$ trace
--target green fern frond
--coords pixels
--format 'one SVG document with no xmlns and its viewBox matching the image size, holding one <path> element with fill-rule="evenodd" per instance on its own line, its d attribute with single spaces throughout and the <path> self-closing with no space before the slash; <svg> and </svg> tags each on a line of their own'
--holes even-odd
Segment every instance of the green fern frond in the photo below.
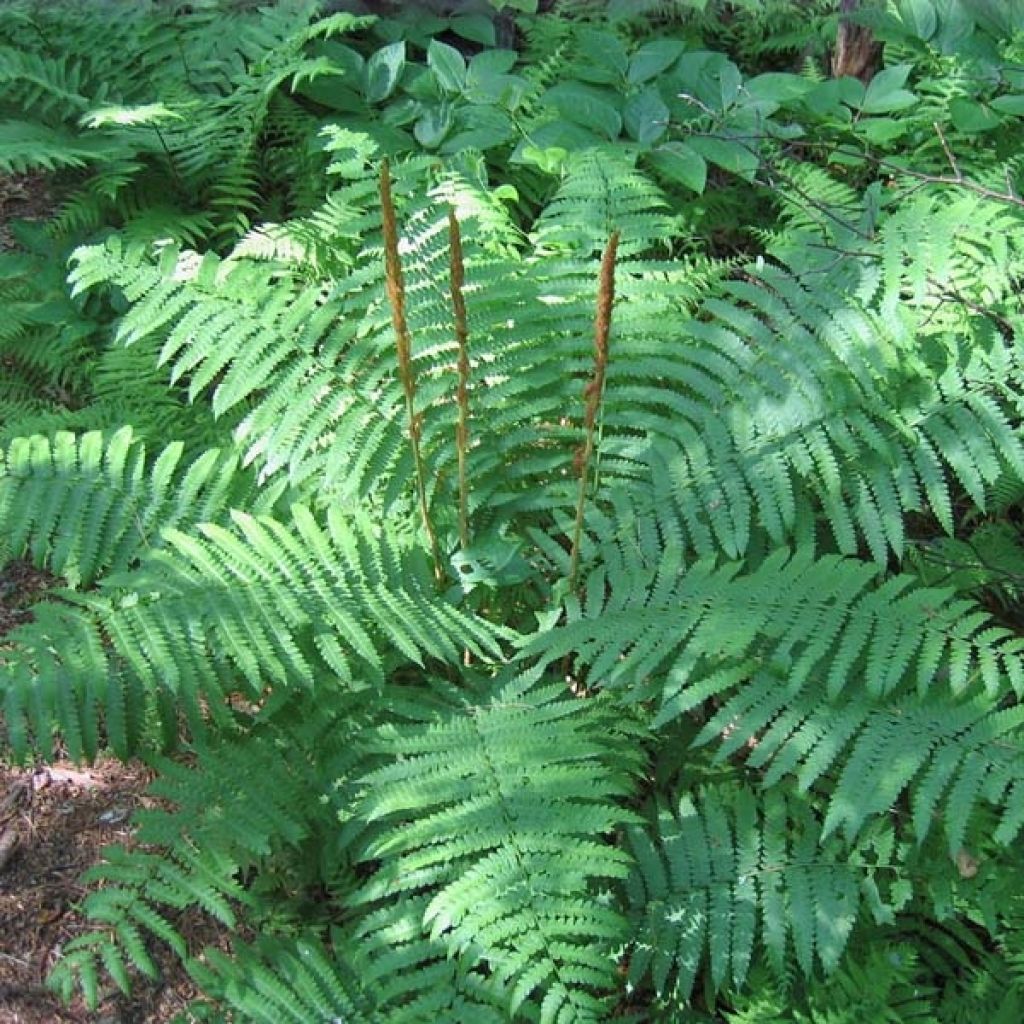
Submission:
<svg viewBox="0 0 1024 1024">
<path fill-rule="evenodd" d="M 111 746 L 124 757 L 143 744 L 174 746 L 183 714 L 194 737 L 204 737 L 211 721 L 230 726 L 226 694 L 237 689 L 258 701 L 267 685 L 306 691 L 329 679 L 353 686 L 378 678 L 404 660 L 422 664 L 428 658 L 455 665 L 467 649 L 480 660 L 502 659 L 499 630 L 438 598 L 416 548 L 358 517 L 350 518 L 333 507 L 323 528 L 308 510 L 295 505 L 290 523 L 233 512 L 231 529 L 208 522 L 193 534 L 165 527 L 161 547 L 151 552 L 139 569 L 110 578 L 99 593 L 65 597 L 67 603 L 40 605 L 35 621 L 12 631 L 4 653 L 4 713 L 9 745 L 21 757 L 33 743 L 45 750 L 56 727 L 64 733 L 74 756 L 94 756 L 98 746 L 98 708 L 104 709 Z M 170 493 L 172 503 L 196 487 L 198 473 Z M 140 728 L 140 720 L 159 723 L 159 739 Z"/>
<path fill-rule="evenodd" d="M 121 148 L 105 139 L 74 134 L 63 128 L 51 127 L 40 123 L 11 119 L 0 120 L 0 170 L 6 174 L 17 174 L 39 169 L 50 171 L 65 168 L 83 168 L 93 163 L 100 163 L 107 159 L 121 157 Z"/>
<path fill-rule="evenodd" d="M 541 1019 L 554 1022 L 604 1019 L 615 982 L 614 948 L 623 936 L 623 918 L 599 896 L 601 886 L 628 873 L 627 856 L 606 841 L 610 832 L 632 816 L 613 802 L 628 793 L 636 759 L 627 752 L 626 737 L 609 703 L 565 697 L 562 686 L 509 685 L 483 704 L 454 707 L 414 724 L 383 727 L 370 747 L 390 762 L 364 777 L 360 816 L 374 827 L 363 857 L 378 864 L 371 879 L 358 894 L 358 903 L 422 901 L 421 933 L 511 990 L 511 1014 L 530 996 L 542 1005 Z M 373 914 L 360 929 L 366 942 L 381 925 Z"/>
<path fill-rule="evenodd" d="M 661 540 L 648 522 L 628 524 L 619 548 L 606 550 L 606 556 L 585 581 L 585 599 L 567 623 L 531 641 L 525 651 L 552 663 L 572 652 L 593 685 L 631 690 L 635 699 L 659 699 L 657 722 L 667 721 L 732 688 L 747 675 L 760 672 L 786 679 L 789 700 L 810 687 L 834 697 L 853 688 L 879 698 L 912 686 L 923 696 L 939 687 L 955 695 L 981 684 L 991 697 L 1020 691 L 1024 683 L 1024 644 L 1008 630 L 998 627 L 949 589 L 920 588 L 910 576 L 881 580 L 874 565 L 837 556 L 812 557 L 809 551 L 777 552 L 748 572 L 740 563 L 686 562 L 679 544 Z M 664 680 L 653 694 L 646 679 Z"/>
<path fill-rule="evenodd" d="M 267 936 L 250 945 L 236 941 L 229 957 L 215 949 L 206 950 L 202 959 L 190 963 L 190 972 L 200 983 L 205 992 L 239 1015 L 237 1019 L 258 1024 L 308 1024 L 312 1021 L 343 1021 L 347 1024 L 384 1024 L 385 1018 L 377 1010 L 356 967 L 336 957 L 314 936 L 289 939 L 278 939 Z"/>
<path fill-rule="evenodd" d="M 145 447 L 127 426 L 110 434 L 91 432 L 78 437 L 68 432 L 14 439 L 0 455 L 0 523 L 3 535 L 0 558 L 7 559 L 30 553 L 35 562 L 66 578 L 72 586 L 89 585 L 103 572 L 127 568 L 160 543 L 160 530 L 175 526 L 186 527 L 203 520 L 216 518 L 229 502 L 242 500 L 251 490 L 244 474 L 237 473 L 237 460 L 211 449 L 189 464 L 182 461 L 184 446 L 179 442 L 170 445 L 147 464 Z"/>
<path fill-rule="evenodd" d="M 709 789 L 695 799 L 685 794 L 674 809 L 661 809 L 654 834 L 634 826 L 626 833 L 637 864 L 629 883 L 630 916 L 633 930 L 629 948 L 629 981 L 639 986 L 648 978 L 658 996 L 686 1001 L 705 964 L 712 987 L 742 986 L 761 945 L 768 962 L 783 976 L 792 951 L 801 970 L 808 975 L 819 961 L 827 970 L 836 968 L 862 907 L 862 885 L 873 883 L 877 867 L 882 875 L 888 865 L 868 866 L 851 859 L 849 850 L 841 843 L 825 840 L 820 824 L 803 804 L 773 790 L 756 797 L 748 790 Z"/>
<path fill-rule="evenodd" d="M 568 161 L 561 186 L 533 225 L 532 234 L 539 253 L 570 252 L 586 256 L 601 251 L 608 237 L 615 231 L 620 232 L 622 254 L 626 256 L 666 247 L 664 242 L 678 234 L 678 221 L 668 213 L 669 207 L 666 198 L 650 180 L 636 169 L 634 160 L 617 149 L 587 149 L 573 154 Z"/>
</svg>

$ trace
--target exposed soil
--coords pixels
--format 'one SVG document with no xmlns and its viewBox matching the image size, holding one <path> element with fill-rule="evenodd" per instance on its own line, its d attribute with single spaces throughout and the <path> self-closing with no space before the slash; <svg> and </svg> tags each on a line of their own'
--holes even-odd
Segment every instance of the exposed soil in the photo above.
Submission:
<svg viewBox="0 0 1024 1024">
<path fill-rule="evenodd" d="M 78 766 L 65 761 L 20 770 L 0 761 L 0 1024 L 166 1024 L 199 995 L 177 959 L 160 944 L 153 944 L 151 952 L 164 974 L 160 982 L 138 979 L 129 998 L 110 985 L 97 1011 L 90 1011 L 79 1001 L 65 1008 L 44 985 L 45 977 L 70 939 L 93 928 L 75 913 L 75 906 L 87 892 L 80 882 L 81 873 L 101 859 L 103 847 L 115 843 L 133 845 L 131 816 L 135 809 L 151 804 L 144 791 L 150 776 L 145 766 L 102 759 L 92 766 Z M 28 606 L 56 581 L 21 561 L 0 568 L 0 649 L 7 631 L 31 617 Z M 228 935 L 197 914 L 177 924 L 194 950 L 213 944 L 226 947 Z"/>
<path fill-rule="evenodd" d="M 48 178 L 41 173 L 0 176 L 0 251 L 16 248 L 9 229 L 9 222 L 15 219 L 38 220 L 52 216 L 54 203 L 50 191 Z"/>
</svg>

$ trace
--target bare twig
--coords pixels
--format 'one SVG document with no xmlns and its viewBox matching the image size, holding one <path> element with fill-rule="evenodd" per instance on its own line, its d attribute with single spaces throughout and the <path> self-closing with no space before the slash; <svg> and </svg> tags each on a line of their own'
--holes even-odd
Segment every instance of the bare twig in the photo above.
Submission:
<svg viewBox="0 0 1024 1024">
<path fill-rule="evenodd" d="M 941 145 L 957 181 L 962 183 L 964 179 L 961 171 L 945 137 L 940 123 L 936 121 L 933 125 Z"/>
</svg>

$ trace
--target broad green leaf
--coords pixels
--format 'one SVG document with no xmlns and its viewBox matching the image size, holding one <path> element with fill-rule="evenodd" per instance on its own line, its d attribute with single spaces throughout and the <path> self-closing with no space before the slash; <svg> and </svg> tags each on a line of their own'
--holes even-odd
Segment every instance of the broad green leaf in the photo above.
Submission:
<svg viewBox="0 0 1024 1024">
<path fill-rule="evenodd" d="M 719 75 L 722 110 L 730 107 L 735 101 L 739 94 L 742 84 L 742 75 L 737 66 L 731 62 L 724 62 L 719 71 Z"/>
<path fill-rule="evenodd" d="M 438 82 L 443 90 L 450 93 L 457 93 L 462 91 L 466 82 L 466 63 L 461 53 L 453 47 L 433 38 L 429 44 L 427 52 L 427 63 L 434 73 Z"/>
<path fill-rule="evenodd" d="M 803 99 L 804 106 L 812 113 L 820 117 L 839 117 L 845 120 L 849 119 L 848 107 L 858 108 L 862 105 L 865 94 L 865 86 L 856 78 L 845 76 L 838 79 L 830 79 L 817 84 Z"/>
<path fill-rule="evenodd" d="M 719 137 L 694 137 L 689 140 L 689 145 L 707 160 L 728 171 L 746 180 L 752 180 L 760 164 L 759 156 L 745 142 Z"/>
<path fill-rule="evenodd" d="M 710 51 L 688 51 L 680 57 L 673 72 L 672 81 L 678 88 L 678 92 L 684 96 L 692 96 L 704 107 L 717 111 L 735 101 L 742 79 L 738 70 L 724 54 Z M 700 106 L 694 105 L 694 113 L 701 113 Z"/>
<path fill-rule="evenodd" d="M 468 78 L 477 75 L 483 77 L 506 74 L 513 68 L 518 58 L 516 51 L 505 49 L 494 49 L 479 53 L 471 58 L 468 70 Z"/>
<path fill-rule="evenodd" d="M 543 172 L 549 174 L 557 174 L 567 161 L 569 153 L 564 147 L 552 146 L 543 148 L 533 145 L 525 145 L 519 154 L 519 161 L 525 164 L 536 166 Z"/>
<path fill-rule="evenodd" d="M 814 82 L 802 76 L 783 72 L 769 72 L 747 80 L 745 87 L 753 100 L 772 103 L 784 104 L 804 97 L 816 87 Z"/>
<path fill-rule="evenodd" d="M 515 65 L 517 55 L 514 51 L 504 50 L 490 50 L 474 56 L 470 61 L 466 77 L 464 94 L 472 103 L 498 103 L 510 110 L 516 106 L 526 87 L 525 81 L 518 76 L 506 73 Z"/>
<path fill-rule="evenodd" d="M 1024 115 L 1024 95 L 1018 94 L 999 96 L 990 101 L 991 108 L 1000 112 L 1017 116 Z"/>
<path fill-rule="evenodd" d="M 555 86 L 547 92 L 543 98 L 554 105 L 563 118 L 586 127 L 595 129 L 610 139 L 615 139 L 620 135 L 622 128 L 622 117 L 611 101 L 614 97 L 577 82 L 570 81 Z"/>
<path fill-rule="evenodd" d="M 428 109 L 417 121 L 413 130 L 416 140 L 427 149 L 434 149 L 438 147 L 451 129 L 453 121 L 451 107 L 445 103 Z"/>
<path fill-rule="evenodd" d="M 886 113 L 906 108 L 916 103 L 917 99 L 913 93 L 903 88 L 911 69 L 910 64 L 901 64 L 885 69 L 874 76 L 868 85 L 860 109 L 865 113 Z"/>
<path fill-rule="evenodd" d="M 583 29 L 578 34 L 578 43 L 581 55 L 586 59 L 585 71 L 582 67 L 579 73 L 581 78 L 588 82 L 605 84 L 618 82 L 625 78 L 629 63 L 629 58 L 625 45 L 619 37 L 612 32 L 589 29 Z"/>
<path fill-rule="evenodd" d="M 605 140 L 582 126 L 563 119 L 557 119 L 542 125 L 530 133 L 530 138 L 520 141 L 510 158 L 513 163 L 522 162 L 524 151 L 529 148 L 544 150 L 554 147 L 563 149 L 568 152 L 600 146 Z"/>
<path fill-rule="evenodd" d="M 496 37 L 494 23 L 491 18 L 483 14 L 475 15 L 464 15 L 453 17 L 450 22 L 452 31 L 461 37 L 488 47 L 496 46 Z"/>
<path fill-rule="evenodd" d="M 910 122 L 897 120 L 892 118 L 879 117 L 862 120 L 857 126 L 858 134 L 870 142 L 883 145 L 889 143 L 907 132 L 912 126 Z"/>
<path fill-rule="evenodd" d="M 707 166 L 705 159 L 691 147 L 681 142 L 671 141 L 653 150 L 648 154 L 647 159 L 655 169 L 668 178 L 679 183 L 698 194 L 702 194 L 706 186 Z"/>
<path fill-rule="evenodd" d="M 464 106 L 455 112 L 454 125 L 451 131 L 445 138 L 442 151 L 446 153 L 457 153 L 469 149 L 484 151 L 509 142 L 515 136 L 515 126 L 510 117 L 502 110 L 494 106 L 481 104 Z"/>
<path fill-rule="evenodd" d="M 395 90 L 406 61 L 406 48 L 403 40 L 381 48 L 372 55 L 367 62 L 365 70 L 364 93 L 368 103 L 379 103 L 388 98 Z"/>
<path fill-rule="evenodd" d="M 932 0 L 898 0 L 897 9 L 900 17 L 904 24 L 922 41 L 928 41 L 933 37 L 938 26 L 938 16 Z"/>
<path fill-rule="evenodd" d="M 958 130 L 967 133 L 977 133 L 991 130 L 997 127 L 1002 123 L 1002 119 L 993 110 L 982 104 L 964 97 L 956 97 L 949 102 L 949 110 L 953 123 Z"/>
<path fill-rule="evenodd" d="M 651 145 L 663 136 L 667 130 L 669 119 L 669 111 L 656 88 L 649 86 L 628 99 L 623 114 L 623 120 L 626 130 L 630 136 L 643 145 Z"/>
<path fill-rule="evenodd" d="M 656 39 L 644 44 L 634 53 L 629 62 L 627 80 L 632 85 L 640 85 L 652 79 L 672 65 L 684 51 L 685 45 L 682 41 L 670 39 Z"/>
</svg>

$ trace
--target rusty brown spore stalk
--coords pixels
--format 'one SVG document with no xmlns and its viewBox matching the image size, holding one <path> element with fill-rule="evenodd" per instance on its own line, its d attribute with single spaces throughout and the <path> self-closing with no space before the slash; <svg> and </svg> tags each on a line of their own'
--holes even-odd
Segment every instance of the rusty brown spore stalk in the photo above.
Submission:
<svg viewBox="0 0 1024 1024">
<path fill-rule="evenodd" d="M 393 328 L 395 333 L 398 369 L 404 393 L 410 443 L 413 459 L 417 493 L 424 527 L 430 543 L 436 580 L 442 582 L 444 575 L 437 539 L 430 517 L 426 491 L 425 469 L 421 451 L 421 418 L 415 409 L 416 382 L 412 359 L 411 337 L 406 316 L 404 280 L 398 248 L 397 222 L 392 194 L 389 164 L 385 159 L 380 167 L 380 194 L 382 213 L 385 262 L 386 291 L 391 310 Z"/>
<path fill-rule="evenodd" d="M 579 554 L 590 466 L 594 454 L 596 427 L 603 397 L 609 353 L 609 341 L 614 293 L 614 274 L 619 235 L 617 231 L 610 236 L 601 260 L 594 331 L 594 368 L 584 390 L 584 445 L 573 462 L 579 474 L 579 486 L 570 561 L 569 580 L 570 591 L 575 588 L 579 562 Z"/>
</svg>

